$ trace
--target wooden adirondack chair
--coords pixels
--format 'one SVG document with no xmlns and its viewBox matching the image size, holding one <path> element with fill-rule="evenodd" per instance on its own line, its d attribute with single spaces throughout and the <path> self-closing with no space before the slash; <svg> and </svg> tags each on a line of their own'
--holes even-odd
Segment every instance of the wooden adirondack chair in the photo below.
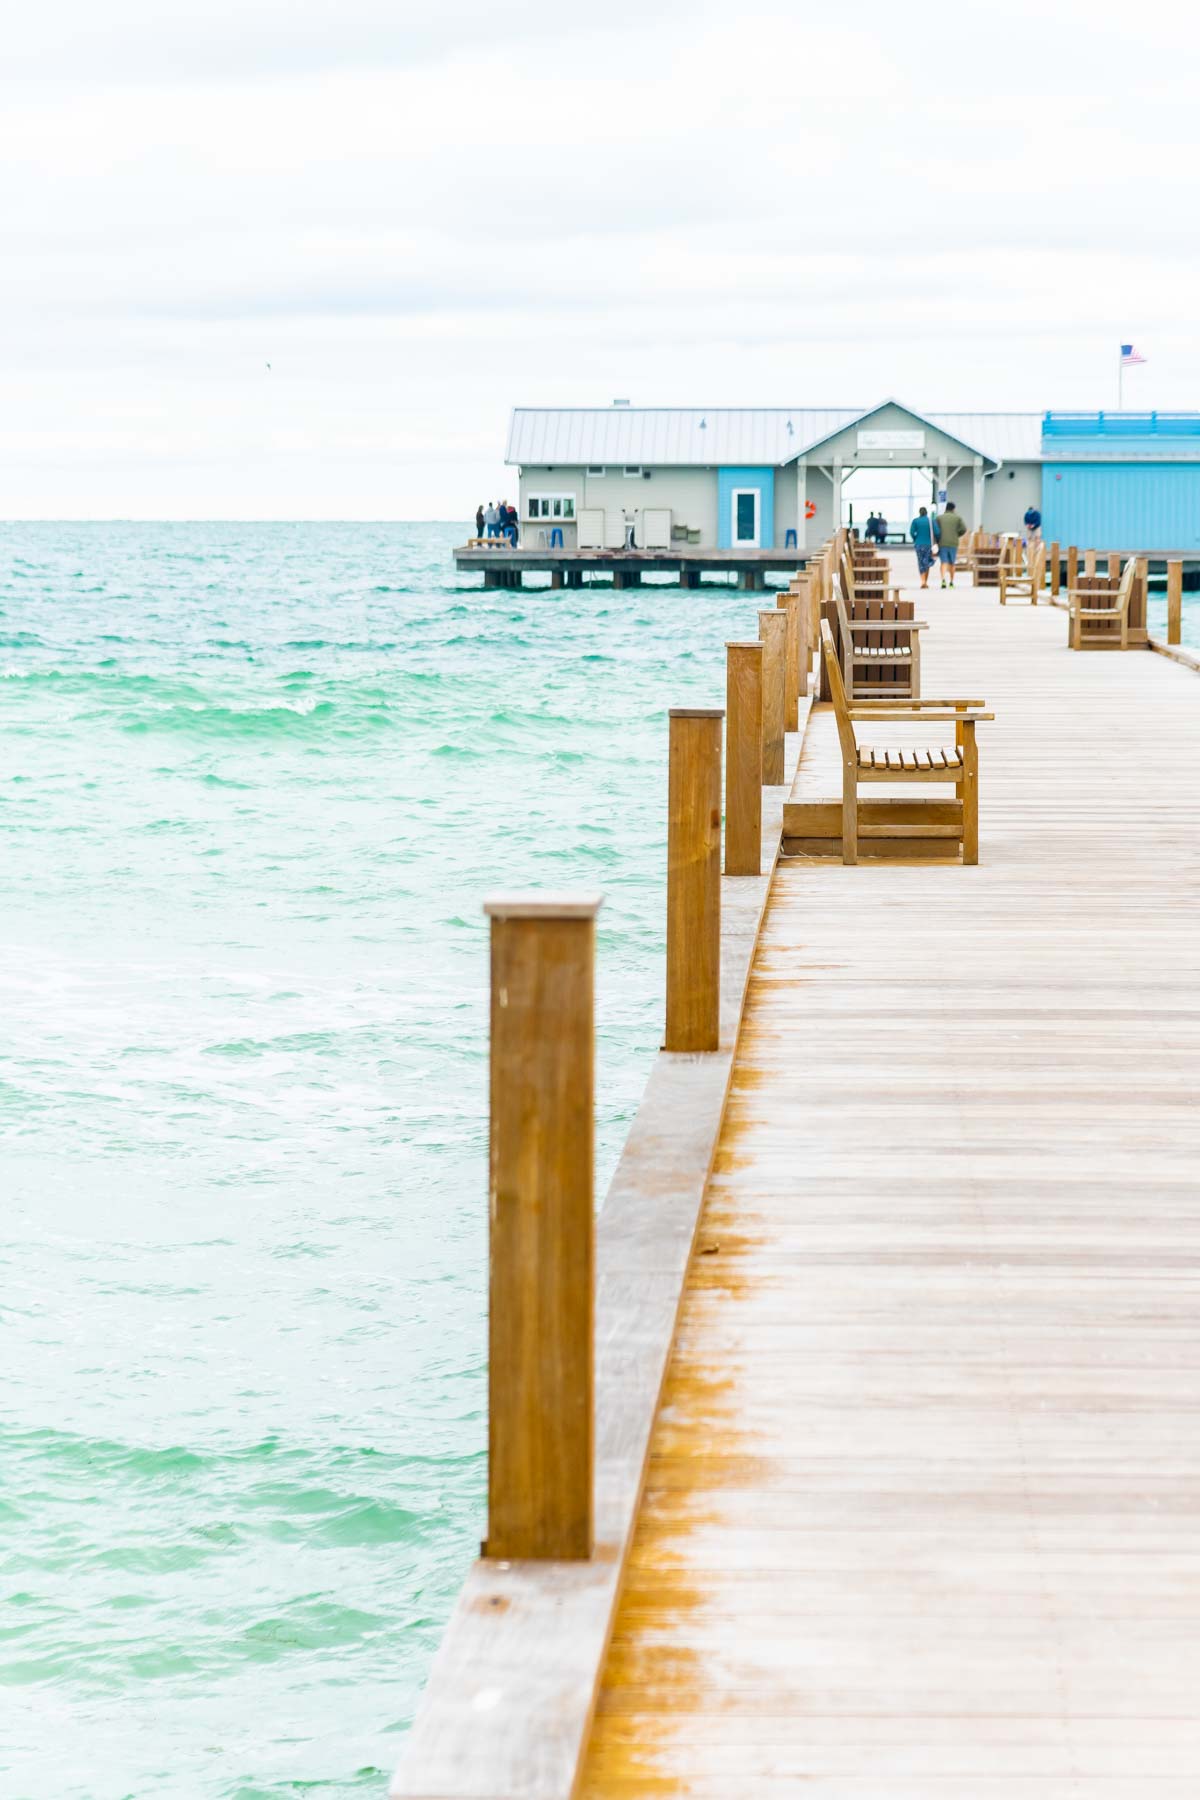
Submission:
<svg viewBox="0 0 1200 1800">
<path fill-rule="evenodd" d="M 1127 650 L 1129 646 L 1129 612 L 1137 571 L 1137 559 L 1131 556 L 1127 561 L 1115 594 L 1101 589 L 1072 589 L 1068 591 L 1069 623 L 1069 647 L 1074 650 L 1103 649 Z"/>
<path fill-rule="evenodd" d="M 978 863 L 978 766 L 975 725 L 995 716 L 979 709 L 983 703 L 967 700 L 882 700 L 852 703 L 847 694 L 831 626 L 822 620 L 821 640 L 841 750 L 842 772 L 842 862 L 857 864 L 859 838 L 942 837 L 961 843 L 964 864 Z M 954 784 L 957 804 L 952 816 L 944 819 L 945 803 L 937 809 L 936 822 L 913 824 L 911 801 L 898 808 L 904 819 L 859 824 L 859 784 L 882 782 Z M 855 723 L 889 724 L 898 721 L 955 724 L 954 746 L 881 748 L 857 742 Z"/>
<path fill-rule="evenodd" d="M 841 593 L 835 596 L 845 686 L 851 698 L 918 698 L 920 691 L 920 632 L 927 628 L 927 623 L 910 618 L 869 620 L 851 616 Z M 881 669 L 891 670 L 886 691 L 880 684 Z"/>
<path fill-rule="evenodd" d="M 1046 548 L 1044 544 L 1039 544 L 1031 550 L 1028 570 L 1024 572 L 1001 566 L 998 576 L 1000 605 L 1006 605 L 1010 598 L 1023 599 L 1036 606 L 1045 581 Z"/>
</svg>

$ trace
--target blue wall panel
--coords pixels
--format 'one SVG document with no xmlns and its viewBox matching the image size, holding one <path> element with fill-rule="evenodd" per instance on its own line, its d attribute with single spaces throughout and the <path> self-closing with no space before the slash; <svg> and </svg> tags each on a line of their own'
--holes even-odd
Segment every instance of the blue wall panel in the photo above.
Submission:
<svg viewBox="0 0 1200 1800">
<path fill-rule="evenodd" d="M 760 494 L 760 548 L 774 548 L 774 467 L 722 467 L 718 472 L 718 548 L 728 549 L 733 547 L 732 524 L 732 496 L 735 489 L 756 488 Z"/>
<path fill-rule="evenodd" d="M 1062 545 L 1129 550 L 1193 550 L 1200 547 L 1200 463 L 1047 462 L 1043 469 L 1043 536 Z"/>
</svg>

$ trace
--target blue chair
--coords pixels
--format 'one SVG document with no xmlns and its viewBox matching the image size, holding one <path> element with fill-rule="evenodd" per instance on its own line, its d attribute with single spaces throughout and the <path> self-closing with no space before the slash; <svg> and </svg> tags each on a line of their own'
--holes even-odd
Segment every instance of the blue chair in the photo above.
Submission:
<svg viewBox="0 0 1200 1800">
<path fill-rule="evenodd" d="M 556 526 L 551 529 L 550 536 L 550 548 L 564 548 L 563 532 L 561 527 Z"/>
<path fill-rule="evenodd" d="M 787 528 L 785 535 L 785 548 L 798 547 L 798 541 L 797 530 L 794 528 Z"/>
</svg>

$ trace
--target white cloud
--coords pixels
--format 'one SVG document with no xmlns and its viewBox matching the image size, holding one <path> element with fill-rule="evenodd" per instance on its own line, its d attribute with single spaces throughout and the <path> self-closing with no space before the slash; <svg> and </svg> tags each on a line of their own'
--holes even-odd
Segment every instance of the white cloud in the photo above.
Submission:
<svg viewBox="0 0 1200 1800">
<path fill-rule="evenodd" d="M 0 289 L 0 511 L 9 515 L 460 516 L 496 487 L 510 403 L 605 403 L 617 393 L 664 403 L 868 403 L 888 391 L 934 407 L 1110 404 L 1116 342 L 1133 336 L 1152 359 L 1126 382 L 1130 402 L 1182 406 L 1200 403 L 1200 357 L 1191 328 L 1196 127 L 1188 89 L 1191 18 L 1154 0 L 1131 22 L 1112 2 L 965 12 L 948 19 L 868 0 L 840 23 L 830 9 L 620 1 L 584 17 L 536 0 L 509 16 L 471 0 L 430 7 L 222 0 L 183 11 L 121 0 L 103 10 L 60 1 L 15 20 L 0 75 L 0 207 L 6 270 Z"/>
</svg>

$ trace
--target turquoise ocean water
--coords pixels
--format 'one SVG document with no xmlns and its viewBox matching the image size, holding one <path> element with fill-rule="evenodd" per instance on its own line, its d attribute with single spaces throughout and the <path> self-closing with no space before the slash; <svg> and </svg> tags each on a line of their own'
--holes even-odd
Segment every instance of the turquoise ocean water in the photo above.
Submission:
<svg viewBox="0 0 1200 1800">
<path fill-rule="evenodd" d="M 0 1245 L 0 1793 L 8 1800 L 242 1800 L 382 1794 L 448 1610 L 482 1531 L 485 1419 L 486 936 L 480 901 L 493 888 L 585 886 L 606 894 L 599 936 L 598 1182 L 602 1193 L 660 1036 L 663 939 L 666 707 L 722 702 L 725 638 L 756 633 L 756 598 L 724 589 L 486 593 L 451 570 L 452 526 L 0 526 L 0 969 L 4 1230 Z"/>
</svg>

